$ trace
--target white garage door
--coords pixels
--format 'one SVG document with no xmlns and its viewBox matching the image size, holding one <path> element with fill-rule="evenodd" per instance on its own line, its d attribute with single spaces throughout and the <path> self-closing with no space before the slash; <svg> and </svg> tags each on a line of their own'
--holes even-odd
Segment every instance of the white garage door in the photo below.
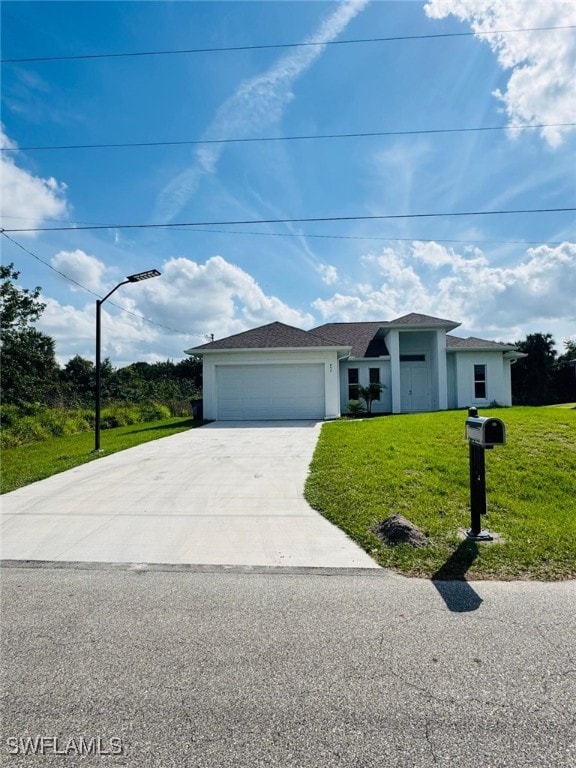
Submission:
<svg viewBox="0 0 576 768">
<path fill-rule="evenodd" d="M 217 420 L 312 419 L 325 417 L 324 368 L 323 364 L 277 365 L 270 365 L 251 365 L 217 366 L 216 371 L 217 397 Z"/>
</svg>

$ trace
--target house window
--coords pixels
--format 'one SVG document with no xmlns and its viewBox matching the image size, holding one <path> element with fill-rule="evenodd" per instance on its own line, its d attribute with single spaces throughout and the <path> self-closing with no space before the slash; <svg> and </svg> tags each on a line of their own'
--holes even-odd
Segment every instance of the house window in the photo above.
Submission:
<svg viewBox="0 0 576 768">
<path fill-rule="evenodd" d="M 359 400 L 359 394 L 358 390 L 359 386 L 359 368 L 348 368 L 348 400 Z"/>
<path fill-rule="evenodd" d="M 482 364 L 474 364 L 474 395 L 475 399 L 486 399 L 487 395 L 486 380 L 486 365 Z"/>
<path fill-rule="evenodd" d="M 424 354 L 405 354 L 400 356 L 400 362 L 425 362 L 426 358 Z"/>
<path fill-rule="evenodd" d="M 369 368 L 369 384 L 381 384 L 380 373 L 380 368 Z M 378 401 L 381 399 L 379 393 L 374 399 Z"/>
</svg>

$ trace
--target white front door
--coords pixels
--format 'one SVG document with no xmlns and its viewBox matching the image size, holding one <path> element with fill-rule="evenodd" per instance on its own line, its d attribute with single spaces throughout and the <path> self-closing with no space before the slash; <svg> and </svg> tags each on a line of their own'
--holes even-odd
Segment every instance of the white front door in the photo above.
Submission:
<svg viewBox="0 0 576 768">
<path fill-rule="evenodd" d="M 428 364 L 425 362 L 419 363 L 415 362 L 405 363 L 401 362 L 400 367 L 401 401 L 401 412 L 420 411 L 426 411 L 431 410 L 430 381 Z"/>
</svg>

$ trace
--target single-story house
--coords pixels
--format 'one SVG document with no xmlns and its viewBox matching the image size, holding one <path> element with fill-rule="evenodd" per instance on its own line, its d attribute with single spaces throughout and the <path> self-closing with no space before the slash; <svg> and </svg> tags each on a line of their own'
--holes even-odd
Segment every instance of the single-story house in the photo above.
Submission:
<svg viewBox="0 0 576 768">
<path fill-rule="evenodd" d="M 471 406 L 486 406 L 495 401 L 502 405 L 512 405 L 510 365 L 523 355 L 513 345 L 471 337 L 461 338 L 449 334 L 461 323 L 412 313 L 391 321 L 328 323 L 307 331 L 278 322 L 272 323 L 186 350 L 187 354 L 202 356 L 204 417 L 213 420 L 330 419 L 347 412 L 349 401 L 358 399 L 358 387 L 378 382 L 384 386 L 380 398 L 372 404 L 372 413 L 393 413 L 444 410 Z"/>
</svg>

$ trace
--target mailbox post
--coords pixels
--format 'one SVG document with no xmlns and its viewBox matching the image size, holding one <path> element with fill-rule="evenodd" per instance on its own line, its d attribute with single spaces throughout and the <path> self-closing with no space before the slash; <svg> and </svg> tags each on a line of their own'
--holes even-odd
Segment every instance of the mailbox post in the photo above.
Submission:
<svg viewBox="0 0 576 768">
<path fill-rule="evenodd" d="M 506 431 L 504 423 L 500 419 L 494 418 L 479 417 L 477 408 L 471 406 L 468 410 L 468 418 L 466 422 L 466 437 L 469 443 L 470 489 L 471 523 L 470 529 L 467 533 L 467 538 L 479 541 L 490 541 L 494 539 L 487 531 L 482 529 L 481 516 L 486 514 L 485 450 L 491 449 L 496 445 L 503 445 L 506 441 Z"/>
</svg>

